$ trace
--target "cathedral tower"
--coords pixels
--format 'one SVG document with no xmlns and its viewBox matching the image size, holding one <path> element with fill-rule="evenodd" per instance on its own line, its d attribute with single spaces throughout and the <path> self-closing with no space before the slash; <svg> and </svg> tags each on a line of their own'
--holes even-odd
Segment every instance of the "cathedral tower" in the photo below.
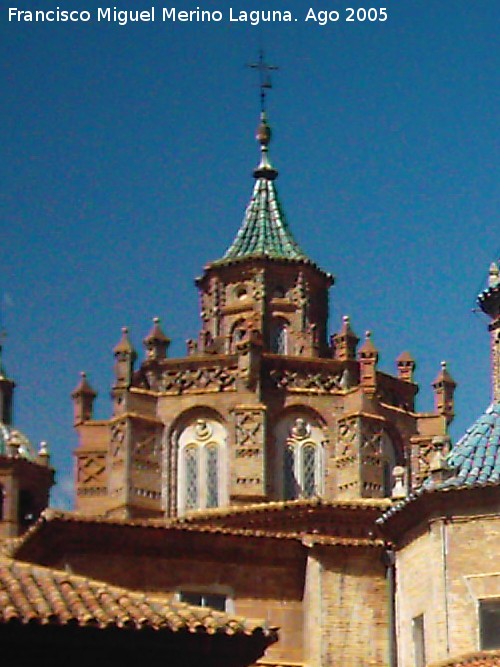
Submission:
<svg viewBox="0 0 500 667">
<path fill-rule="evenodd" d="M 333 283 L 333 276 L 319 269 L 302 250 L 291 233 L 275 185 L 278 173 L 269 160 L 269 146 L 271 139 L 271 129 L 263 111 L 256 135 L 260 148 L 260 163 L 254 171 L 255 185 L 241 226 L 234 240 L 221 259 L 207 264 L 202 277 L 197 280 L 202 306 L 202 327 L 198 343 L 198 353 L 235 353 L 238 343 L 253 333 L 261 340 L 263 352 L 292 356 L 321 357 L 330 355 L 327 345 L 328 289 Z"/>
<path fill-rule="evenodd" d="M 28 439 L 22 432 L 13 426 L 13 403 L 15 383 L 8 375 L 2 361 L 2 347 L 0 343 L 0 539 L 20 535 L 37 519 L 43 509 L 48 506 L 50 489 L 54 482 L 54 472 L 50 466 L 50 461 L 46 444 L 42 442 L 37 453 Z"/>
<path fill-rule="evenodd" d="M 260 159 L 254 171 L 253 190 L 240 229 L 222 257 L 205 265 L 202 276 L 196 280 L 201 302 L 201 329 L 197 338 L 189 341 L 185 358 L 168 358 L 169 340 L 157 320 L 144 340 L 145 358 L 135 370 L 136 353 L 125 328 L 114 352 L 113 416 L 108 420 L 93 420 L 92 405 L 95 394 L 83 378 L 74 393 L 75 423 L 81 441 L 77 449 L 77 509 L 88 514 L 128 517 L 184 515 L 201 509 L 315 497 L 327 499 L 377 498 L 392 495 L 394 466 L 403 466 L 406 487 L 417 485 L 428 473 L 433 437 L 445 435 L 454 408 L 449 375 L 438 387 L 444 397 L 434 413 L 415 413 L 414 362 L 407 353 L 398 359 L 398 377 L 379 371 L 379 354 L 369 333 L 358 351 L 358 339 L 345 315 L 339 333 L 328 336 L 328 290 L 335 280 L 309 258 L 292 234 L 276 189 L 277 171 L 270 159 L 271 128 L 263 109 L 257 131 Z"/>
</svg>

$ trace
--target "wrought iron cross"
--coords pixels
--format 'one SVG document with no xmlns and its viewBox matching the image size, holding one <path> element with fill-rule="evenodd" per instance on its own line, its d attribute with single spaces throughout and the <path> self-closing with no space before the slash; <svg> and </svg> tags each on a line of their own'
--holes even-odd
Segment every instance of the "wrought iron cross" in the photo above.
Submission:
<svg viewBox="0 0 500 667">
<path fill-rule="evenodd" d="M 264 51 L 260 49 L 258 62 L 250 64 L 247 67 L 257 70 L 259 74 L 260 97 L 261 107 L 261 112 L 265 112 L 266 108 L 266 91 L 272 88 L 271 78 L 269 72 L 280 69 L 276 66 L 267 64 L 264 59 Z"/>
</svg>

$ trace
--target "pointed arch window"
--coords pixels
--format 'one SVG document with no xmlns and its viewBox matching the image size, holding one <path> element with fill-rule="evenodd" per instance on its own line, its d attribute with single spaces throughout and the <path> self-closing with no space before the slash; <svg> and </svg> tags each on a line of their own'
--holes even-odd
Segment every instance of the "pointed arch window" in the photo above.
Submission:
<svg viewBox="0 0 500 667">
<path fill-rule="evenodd" d="M 284 451 L 284 469 L 283 473 L 284 483 L 284 496 L 285 500 L 289 500 L 301 498 L 311 498 L 319 494 L 321 485 L 322 468 L 320 464 L 320 458 L 318 445 L 314 443 L 307 443 L 306 445 L 294 444 L 287 444 Z"/>
<path fill-rule="evenodd" d="M 180 514 L 192 510 L 219 507 L 227 504 L 227 476 L 225 468 L 226 454 L 226 430 L 218 421 L 198 418 L 186 426 L 180 433 L 178 440 L 177 497 L 178 510 Z"/>
<path fill-rule="evenodd" d="M 216 446 L 209 445 L 206 449 L 206 483 L 207 495 L 206 504 L 207 508 L 218 507 L 219 503 L 218 501 L 219 495 L 218 472 L 218 451 Z"/>
<path fill-rule="evenodd" d="M 297 499 L 298 487 L 295 475 L 295 449 L 293 445 L 286 445 L 284 452 L 284 495 L 285 499 Z"/>
<path fill-rule="evenodd" d="M 186 490 L 185 497 L 185 505 L 186 509 L 194 509 L 198 506 L 199 490 L 199 480 L 198 473 L 199 463 L 198 448 L 194 445 L 185 448 L 184 452 L 185 462 L 185 486 Z"/>
<path fill-rule="evenodd" d="M 277 319 L 272 322 L 270 332 L 270 349 L 271 353 L 284 355 L 288 353 L 288 323 L 283 319 Z"/>
<path fill-rule="evenodd" d="M 303 489 L 303 497 L 310 498 L 314 496 L 316 492 L 316 446 L 313 444 L 307 444 L 302 447 L 302 459 Z"/>
<path fill-rule="evenodd" d="M 323 494 L 323 459 L 322 430 L 320 426 L 301 417 L 289 417 L 278 424 L 276 431 L 278 438 L 282 442 L 283 462 L 283 496 L 286 501 L 299 498 L 310 498 Z"/>
<path fill-rule="evenodd" d="M 380 485 L 381 489 L 381 495 L 384 497 L 391 497 L 394 483 L 393 474 L 393 470 L 396 464 L 396 457 L 393 443 L 386 432 L 384 432 L 381 437 L 381 442 L 380 446 L 381 450 L 381 481 Z"/>
<path fill-rule="evenodd" d="M 18 518 L 19 524 L 22 528 L 26 528 L 36 521 L 38 514 L 36 508 L 35 499 L 33 495 L 30 491 L 23 489 L 19 492 L 18 509 Z"/>
</svg>

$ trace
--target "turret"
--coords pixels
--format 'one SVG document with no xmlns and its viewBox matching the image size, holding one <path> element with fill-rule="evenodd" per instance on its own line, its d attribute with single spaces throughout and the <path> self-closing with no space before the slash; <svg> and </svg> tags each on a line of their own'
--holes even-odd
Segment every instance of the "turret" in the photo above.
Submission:
<svg viewBox="0 0 500 667">
<path fill-rule="evenodd" d="M 41 446 L 38 454 L 25 434 L 12 424 L 13 391 L 16 383 L 8 377 L 1 359 L 1 343 L 0 346 L 0 541 L 7 537 L 15 537 L 23 533 L 39 516 L 43 509 L 48 506 L 50 489 L 54 482 L 54 472 L 50 466 L 50 459 L 46 445 Z"/>
<path fill-rule="evenodd" d="M 416 364 L 413 358 L 409 352 L 405 351 L 399 355 L 396 361 L 398 373 L 398 378 L 404 381 L 409 382 L 413 382 L 413 374 L 415 370 Z"/>
<path fill-rule="evenodd" d="M 358 352 L 358 356 L 360 367 L 360 384 L 367 395 L 374 395 L 376 388 L 376 368 L 378 360 L 378 352 L 371 339 L 371 332 L 366 330 L 365 340 Z"/>
<path fill-rule="evenodd" d="M 294 238 L 279 200 L 276 184 L 278 172 L 269 159 L 269 147 L 272 133 L 264 110 L 255 136 L 260 146 L 260 160 L 253 172 L 255 181 L 252 195 L 239 231 L 221 259 L 211 262 L 205 266 L 204 274 L 196 281 L 200 291 L 202 326 L 197 350 L 202 354 L 235 353 L 237 345 L 251 328 L 262 336 L 263 351 L 278 355 L 312 357 L 327 356 L 328 289 L 333 283 L 333 276 L 321 270 L 305 253 Z"/>
<path fill-rule="evenodd" d="M 128 335 L 128 327 L 122 327 L 122 336 L 120 340 L 113 350 L 115 361 L 114 371 L 115 373 L 115 382 L 113 386 L 114 389 L 120 388 L 121 389 L 129 387 L 131 383 L 135 360 L 137 359 L 137 354 L 130 341 Z"/>
<path fill-rule="evenodd" d="M 157 317 L 153 317 L 153 327 L 143 341 L 146 353 L 147 359 L 166 359 L 168 350 L 171 341 L 164 333 L 160 325 L 160 319 Z"/>
<path fill-rule="evenodd" d="M 350 316 L 344 315 L 341 330 L 333 336 L 334 358 L 340 361 L 355 360 L 356 356 L 356 349 L 359 339 L 353 331 L 350 325 Z"/>
<path fill-rule="evenodd" d="M 447 370 L 447 365 L 445 361 L 442 361 L 440 371 L 432 384 L 434 390 L 435 404 L 435 411 L 439 414 L 443 415 L 446 419 L 447 424 L 450 424 L 454 416 L 454 392 L 457 385 Z"/>
<path fill-rule="evenodd" d="M 74 416 L 74 427 L 92 419 L 93 411 L 93 404 L 97 394 L 89 384 L 86 378 L 86 373 L 82 371 L 80 374 L 80 381 L 74 390 L 71 394 L 73 400 Z"/>
</svg>

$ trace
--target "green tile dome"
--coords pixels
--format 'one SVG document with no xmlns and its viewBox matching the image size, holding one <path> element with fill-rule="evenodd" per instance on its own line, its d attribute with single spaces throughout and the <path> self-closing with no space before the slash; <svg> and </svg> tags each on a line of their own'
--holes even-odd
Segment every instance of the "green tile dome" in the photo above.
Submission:
<svg viewBox="0 0 500 667">
<path fill-rule="evenodd" d="M 445 482 L 443 486 L 473 486 L 487 484 L 498 484 L 500 480 L 500 403 L 492 403 L 486 410 L 473 424 L 451 450 L 447 460 L 448 465 L 454 472 L 453 476 Z"/>
<path fill-rule="evenodd" d="M 25 434 L 10 425 L 0 422 L 0 455 L 4 456 L 24 458 L 31 461 L 36 459 L 36 453 L 31 443 Z"/>
</svg>

